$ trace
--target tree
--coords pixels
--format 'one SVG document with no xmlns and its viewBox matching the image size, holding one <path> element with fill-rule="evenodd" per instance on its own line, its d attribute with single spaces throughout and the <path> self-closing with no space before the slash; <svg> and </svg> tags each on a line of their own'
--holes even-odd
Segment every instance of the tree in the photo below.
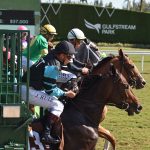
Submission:
<svg viewBox="0 0 150 150">
<path fill-rule="evenodd" d="M 148 3 L 144 0 L 140 0 L 140 2 L 135 2 L 135 0 L 133 1 L 133 5 L 131 9 L 131 10 L 135 11 L 148 12 L 150 11 L 150 3 Z"/>
<path fill-rule="evenodd" d="M 142 13 L 143 5 L 143 0 L 140 0 L 140 10 Z"/>
<path fill-rule="evenodd" d="M 124 9 L 131 10 L 131 0 L 124 0 L 124 3 L 126 3 L 126 6 L 122 8 Z"/>
<path fill-rule="evenodd" d="M 113 8 L 112 2 L 109 2 L 109 3 L 105 5 L 105 7 L 112 8 Z"/>
<path fill-rule="evenodd" d="M 100 0 L 99 6 L 102 7 L 103 7 L 103 0 Z"/>
</svg>

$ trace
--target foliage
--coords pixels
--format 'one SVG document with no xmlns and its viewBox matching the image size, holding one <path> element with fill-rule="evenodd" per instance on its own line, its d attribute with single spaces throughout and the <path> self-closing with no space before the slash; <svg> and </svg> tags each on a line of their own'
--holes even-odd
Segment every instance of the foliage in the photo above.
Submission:
<svg viewBox="0 0 150 150">
<path fill-rule="evenodd" d="M 105 5 L 105 7 L 112 8 L 113 8 L 113 6 L 112 2 L 109 2 L 109 3 Z"/>
<path fill-rule="evenodd" d="M 150 62 L 150 57 L 145 55 L 144 70 L 142 74 L 147 82 L 146 88 L 138 90 L 134 90 L 135 95 L 138 97 L 143 107 L 143 109 L 140 114 L 136 114 L 133 116 L 128 116 L 126 112 L 114 107 L 108 107 L 108 112 L 106 118 L 102 123 L 102 126 L 111 131 L 111 132 L 115 137 L 117 141 L 116 149 L 121 150 L 127 150 L 125 149 L 132 150 L 149 150 L 150 148 L 149 140 L 150 134 L 150 121 L 149 117 L 150 111 L 150 102 L 149 97 L 150 99 L 150 92 L 149 94 L 150 88 L 150 66 L 149 68 Z M 141 69 L 141 56 L 137 55 L 131 55 L 129 56 L 134 62 L 140 71 Z M 103 150 L 104 141 L 103 139 L 99 139 L 96 150 Z"/>
<path fill-rule="evenodd" d="M 150 3 L 146 2 L 146 0 L 141 0 L 137 2 L 138 1 L 134 0 L 133 1 L 131 5 L 131 0 L 127 0 L 123 1 L 127 4 L 124 6 L 123 5 L 123 9 L 125 9 L 135 11 L 150 12 Z"/>
</svg>

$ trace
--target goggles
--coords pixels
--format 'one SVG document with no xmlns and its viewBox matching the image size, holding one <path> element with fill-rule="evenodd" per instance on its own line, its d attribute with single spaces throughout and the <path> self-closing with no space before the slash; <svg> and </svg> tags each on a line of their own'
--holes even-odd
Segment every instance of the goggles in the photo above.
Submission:
<svg viewBox="0 0 150 150">
<path fill-rule="evenodd" d="M 49 38 L 53 39 L 55 35 L 53 34 L 48 34 Z"/>
</svg>

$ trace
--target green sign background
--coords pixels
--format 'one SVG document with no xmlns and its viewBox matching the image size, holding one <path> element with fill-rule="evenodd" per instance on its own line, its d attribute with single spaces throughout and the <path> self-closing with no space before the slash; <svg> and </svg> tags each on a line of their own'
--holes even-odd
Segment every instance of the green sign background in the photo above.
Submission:
<svg viewBox="0 0 150 150">
<path fill-rule="evenodd" d="M 57 39 L 59 40 L 66 39 L 68 31 L 73 28 L 80 28 L 85 34 L 88 38 L 96 42 L 109 42 L 114 43 L 118 42 L 125 43 L 132 43 L 149 44 L 150 42 L 150 14 L 146 13 L 135 12 L 123 10 L 106 8 L 99 7 L 87 5 L 75 4 L 58 4 L 54 3 L 56 4 L 40 4 L 43 9 L 42 11 L 41 9 L 41 21 L 42 19 L 41 25 L 43 25 L 50 22 L 50 23 L 56 27 L 58 34 Z M 46 17 L 43 16 L 48 16 Z M 85 22 L 86 19 L 86 24 Z"/>
</svg>

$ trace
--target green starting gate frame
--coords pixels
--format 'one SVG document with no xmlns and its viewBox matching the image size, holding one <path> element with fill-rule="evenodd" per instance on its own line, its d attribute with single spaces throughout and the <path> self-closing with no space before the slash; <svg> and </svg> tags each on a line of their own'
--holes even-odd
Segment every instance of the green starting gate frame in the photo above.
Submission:
<svg viewBox="0 0 150 150">
<path fill-rule="evenodd" d="M 22 42 L 21 38 L 23 32 L 27 32 L 28 35 L 27 40 L 28 44 L 29 42 L 30 36 L 29 38 L 30 33 L 27 29 L 27 31 L 9 30 L 0 30 L 0 149 L 9 150 L 19 149 L 20 150 L 27 150 L 28 148 L 28 133 L 27 131 L 29 122 L 31 121 L 31 114 L 28 108 L 28 98 L 29 82 L 25 83 L 24 82 L 23 84 L 21 79 L 23 74 L 22 65 Z M 26 102 L 22 101 L 21 98 L 21 86 L 23 85 L 26 84 L 27 88 L 26 97 Z M 29 45 L 28 47 L 28 58 L 27 65 L 28 67 L 27 71 L 28 77 L 29 79 Z"/>
</svg>

